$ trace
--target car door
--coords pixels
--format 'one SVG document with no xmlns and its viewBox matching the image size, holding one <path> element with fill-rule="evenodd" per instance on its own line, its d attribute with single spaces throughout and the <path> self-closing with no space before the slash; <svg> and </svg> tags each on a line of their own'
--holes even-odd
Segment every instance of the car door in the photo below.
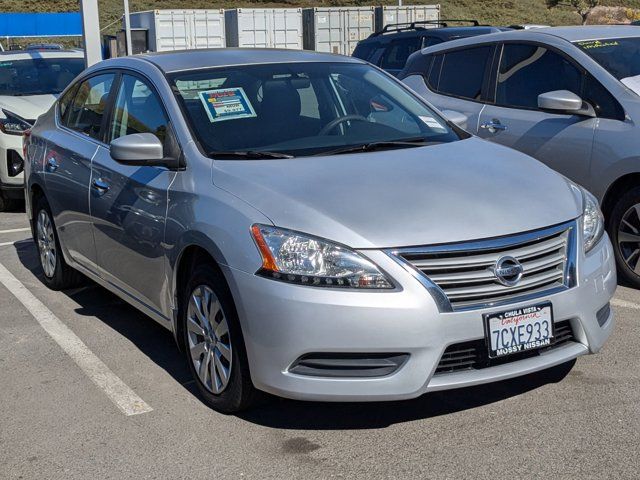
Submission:
<svg viewBox="0 0 640 480">
<path fill-rule="evenodd" d="M 178 149 L 174 134 L 161 100 L 148 81 L 134 74 L 123 73 L 119 82 L 105 133 L 106 145 L 101 145 L 96 153 L 92 166 L 92 176 L 90 196 L 90 207 L 97 254 L 97 262 L 101 276 L 108 282 L 156 313 L 161 311 L 160 293 L 165 280 L 165 252 L 163 247 L 168 188 L 177 173 L 164 167 L 123 165 L 112 159 L 108 145 L 114 139 L 134 133 L 153 133 L 165 143 L 165 157 L 177 157 Z"/>
<path fill-rule="evenodd" d="M 462 126 L 472 133 L 476 133 L 478 126 L 486 89 L 489 83 L 490 69 L 493 62 L 495 48 L 494 44 L 481 45 L 456 49 L 434 54 L 425 61 L 417 61 L 403 81 L 412 89 L 432 103 L 442 111 L 448 110 L 462 114 L 467 118 L 466 123 Z"/>
<path fill-rule="evenodd" d="M 587 187 L 594 134 L 597 123 L 596 118 L 572 114 L 565 114 L 547 111 L 538 108 L 538 95 L 552 91 L 567 90 L 583 97 L 588 78 L 585 71 L 560 52 L 539 44 L 531 43 L 505 43 L 495 74 L 495 91 L 480 117 L 479 136 L 515 149 L 530 155 L 577 182 Z"/>
<path fill-rule="evenodd" d="M 104 113 L 115 77 L 113 72 L 98 74 L 83 80 L 73 87 L 58 104 L 59 128 L 53 129 L 48 136 L 47 147 L 45 154 L 45 181 L 48 199 L 54 218 L 62 247 L 71 261 L 96 273 L 96 256 L 89 211 L 89 189 L 92 160 L 101 143 L 100 133 L 105 119 Z"/>
</svg>

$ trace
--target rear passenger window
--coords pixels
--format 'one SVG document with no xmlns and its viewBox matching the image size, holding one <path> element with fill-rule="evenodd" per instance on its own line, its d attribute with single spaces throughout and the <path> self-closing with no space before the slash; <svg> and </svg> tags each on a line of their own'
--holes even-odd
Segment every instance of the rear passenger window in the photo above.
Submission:
<svg viewBox="0 0 640 480">
<path fill-rule="evenodd" d="M 538 109 L 538 95 L 545 93 L 560 90 L 567 90 L 581 96 L 582 74 L 574 65 L 561 55 L 538 45 L 520 44 L 505 44 L 503 52 L 497 82 L 496 103 L 500 105 L 519 108 Z"/>
<path fill-rule="evenodd" d="M 424 44 L 423 42 L 422 48 L 426 48 L 432 46 L 442 43 L 443 43 L 443 40 L 439 38 L 435 37 L 425 37 L 424 40 Z"/>
<path fill-rule="evenodd" d="M 379 42 L 364 43 L 366 44 L 361 43 L 357 45 L 352 55 L 353 57 L 361 59 L 366 61 L 370 61 L 376 49 L 380 46 Z"/>
<path fill-rule="evenodd" d="M 115 75 L 111 73 L 109 74 L 97 75 L 81 83 L 78 89 L 73 101 L 68 108 L 68 115 L 65 114 L 64 125 L 70 128 L 93 138 L 101 140 L 100 135 L 101 126 L 104 114 L 107 107 L 109 94 L 114 81 Z"/>
<path fill-rule="evenodd" d="M 74 96 L 78 86 L 79 85 L 75 84 L 58 100 L 58 112 L 60 121 L 64 124 L 66 120 L 65 114 L 68 114 L 70 105 L 74 98 Z"/>
<path fill-rule="evenodd" d="M 400 70 L 403 69 L 409 56 L 420 48 L 422 39 L 418 37 L 411 37 L 392 41 L 386 50 L 381 60 L 380 66 L 384 69 Z"/>
<path fill-rule="evenodd" d="M 489 67 L 492 58 L 491 54 L 493 50 L 493 46 L 484 46 L 467 49 L 454 51 L 445 53 L 443 57 L 437 90 L 440 93 L 473 100 L 480 100 L 486 71 Z"/>
</svg>

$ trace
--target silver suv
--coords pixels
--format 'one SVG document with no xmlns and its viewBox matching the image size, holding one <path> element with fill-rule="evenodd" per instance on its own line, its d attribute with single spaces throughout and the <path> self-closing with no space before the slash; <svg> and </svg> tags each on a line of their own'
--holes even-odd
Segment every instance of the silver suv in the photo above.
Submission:
<svg viewBox="0 0 640 480">
<path fill-rule="evenodd" d="M 306 52 L 263 50 L 198 50 L 109 60 L 87 70 L 65 91 L 52 109 L 38 120 L 27 141 L 26 187 L 28 207 L 47 285 L 57 290 L 72 285 L 80 271 L 174 332 L 204 399 L 218 411 L 233 412 L 250 405 L 259 390 L 297 399 L 345 401 L 406 399 L 432 391 L 492 382 L 544 369 L 600 350 L 615 324 L 609 302 L 617 285 L 612 253 L 595 197 L 526 155 L 473 137 L 449 123 L 395 79 L 359 59 Z"/>
<path fill-rule="evenodd" d="M 425 49 L 411 56 L 400 76 L 406 84 L 438 108 L 452 112 L 450 118 L 460 122 L 472 133 L 489 140 L 514 148 L 534 157 L 585 187 L 596 195 L 607 219 L 607 229 L 613 242 L 619 273 L 630 283 L 640 289 L 640 144 L 635 136 L 640 134 L 640 32 L 636 26 L 546 28 L 497 34 L 461 40 Z"/>
</svg>

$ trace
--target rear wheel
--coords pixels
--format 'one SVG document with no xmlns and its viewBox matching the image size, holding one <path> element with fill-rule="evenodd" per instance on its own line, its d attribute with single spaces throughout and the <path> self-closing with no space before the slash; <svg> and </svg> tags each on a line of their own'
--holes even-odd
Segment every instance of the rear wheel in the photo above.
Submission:
<svg viewBox="0 0 640 480">
<path fill-rule="evenodd" d="M 613 244 L 617 265 L 618 274 L 635 288 L 640 288 L 640 186 L 630 190 L 622 196 L 615 205 L 611 213 L 608 224 L 608 232 Z"/>
<path fill-rule="evenodd" d="M 73 287 L 78 284 L 81 279 L 81 274 L 67 265 L 62 254 L 59 241 L 49 206 L 45 199 L 42 197 L 36 201 L 35 216 L 35 239 L 41 266 L 44 274 L 44 283 L 50 288 L 54 290 L 61 290 Z"/>
<path fill-rule="evenodd" d="M 258 397 L 258 393 L 251 381 L 243 338 L 232 297 L 222 275 L 210 265 L 202 264 L 194 269 L 182 297 L 181 307 L 182 333 L 188 365 L 200 392 L 206 403 L 216 410 L 223 413 L 234 413 L 250 407 Z"/>
</svg>

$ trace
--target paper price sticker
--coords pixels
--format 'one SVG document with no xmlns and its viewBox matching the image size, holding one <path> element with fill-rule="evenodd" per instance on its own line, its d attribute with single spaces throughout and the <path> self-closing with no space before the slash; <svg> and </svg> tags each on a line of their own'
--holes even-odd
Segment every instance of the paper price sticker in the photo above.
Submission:
<svg viewBox="0 0 640 480">
<path fill-rule="evenodd" d="M 230 88 L 208 90 L 199 92 L 198 94 L 211 122 L 245 118 L 257 117 L 255 111 L 242 87 Z"/>
</svg>

